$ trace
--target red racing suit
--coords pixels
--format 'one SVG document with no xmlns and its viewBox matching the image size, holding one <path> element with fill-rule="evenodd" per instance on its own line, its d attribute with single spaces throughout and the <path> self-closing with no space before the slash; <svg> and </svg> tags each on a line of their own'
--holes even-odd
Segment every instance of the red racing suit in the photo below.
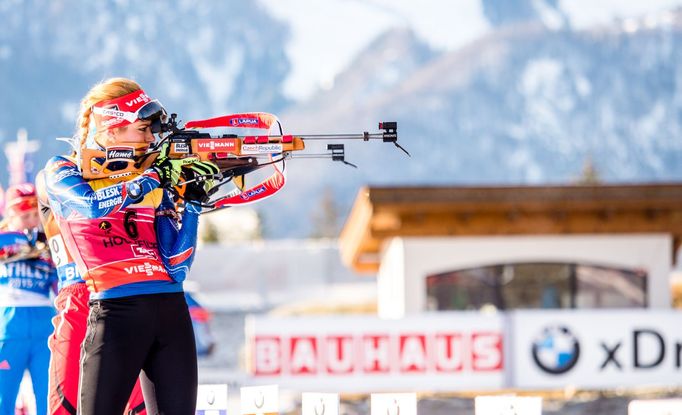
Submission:
<svg viewBox="0 0 682 415">
<path fill-rule="evenodd" d="M 71 255 L 90 292 L 90 309 L 87 322 L 86 340 L 81 351 L 81 385 L 88 383 L 80 392 L 79 411 L 90 413 L 115 413 L 125 405 L 118 397 L 121 386 L 131 389 L 134 382 L 132 375 L 147 367 L 128 362 L 119 381 L 111 378 L 118 369 L 113 364 L 119 350 L 115 340 L 105 342 L 102 335 L 113 327 L 125 336 L 136 337 L 126 322 L 137 322 L 135 314 L 127 314 L 122 321 L 116 316 L 106 317 L 110 312 L 121 313 L 116 307 L 133 301 L 142 308 L 152 303 L 157 304 L 160 299 L 174 299 L 183 292 L 182 282 L 187 274 L 194 255 L 199 208 L 189 205 L 185 208 L 180 229 L 174 203 L 161 187 L 158 173 L 152 168 L 142 173 L 107 179 L 85 180 L 75 160 L 65 157 L 55 157 L 49 161 L 45 169 L 45 179 L 49 203 L 67 250 Z M 173 325 L 174 317 L 189 321 L 188 307 L 171 301 L 172 315 L 164 315 L 164 333 L 168 333 L 171 345 L 159 350 L 156 342 L 140 344 L 126 343 L 124 347 L 132 347 L 138 359 L 148 355 L 154 365 L 150 379 L 157 392 L 157 402 L 162 410 L 172 412 L 171 402 L 176 398 L 192 408 L 196 400 L 196 355 L 191 324 Z M 165 354 L 177 350 L 182 354 L 184 366 L 162 363 L 171 358 Z M 168 382 L 177 382 L 178 392 L 168 393 Z M 108 373 L 98 372 L 99 362 L 107 362 Z M 70 304 L 64 303 L 64 308 L 68 314 Z M 162 400 L 158 392 L 165 392 Z M 146 313 L 141 318 L 151 318 Z M 93 312 L 94 302 L 98 309 Z"/>
<path fill-rule="evenodd" d="M 158 175 L 154 169 L 149 169 L 141 174 L 85 181 L 74 161 L 65 157 L 55 157 L 48 162 L 45 173 L 49 201 L 66 247 L 73 257 L 79 272 L 90 289 L 93 299 L 108 299 L 135 295 L 182 292 L 182 285 L 194 256 L 196 241 L 196 231 L 200 209 L 191 204 L 187 205 L 182 218 L 182 231 L 178 227 L 178 220 L 174 204 L 167 193 L 161 188 Z"/>
<path fill-rule="evenodd" d="M 44 171 L 40 171 L 36 181 L 40 217 L 57 270 L 59 281 L 59 291 L 55 301 L 57 314 L 52 321 L 54 332 L 48 339 L 48 346 L 51 353 L 49 367 L 48 402 L 48 415 L 77 415 L 77 409 L 81 346 L 86 333 L 86 325 L 89 307 L 90 292 L 77 270 L 73 259 L 66 248 L 49 204 L 43 178 Z M 125 415 L 146 414 L 145 404 L 140 385 L 139 378 L 127 404 Z"/>
</svg>

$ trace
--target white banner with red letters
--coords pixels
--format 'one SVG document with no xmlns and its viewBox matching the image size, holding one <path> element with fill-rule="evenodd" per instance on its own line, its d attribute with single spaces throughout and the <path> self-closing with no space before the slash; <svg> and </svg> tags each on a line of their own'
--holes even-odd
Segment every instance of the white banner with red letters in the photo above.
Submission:
<svg viewBox="0 0 682 415">
<path fill-rule="evenodd" d="M 616 309 L 610 310 L 522 310 L 488 315 L 476 312 L 449 312 L 427 313 L 397 320 L 386 320 L 365 316 L 278 318 L 257 316 L 247 320 L 247 345 L 249 366 L 255 382 L 268 382 L 309 391 L 330 392 L 477 391 L 505 388 L 532 389 L 553 389 L 571 386 L 584 389 L 648 386 L 682 387 L 682 312 L 676 310 Z"/>
<path fill-rule="evenodd" d="M 497 389 L 503 387 L 505 364 L 501 314 L 485 315 L 475 312 L 434 313 L 395 320 L 383 320 L 375 317 L 355 316 L 285 318 L 251 316 L 246 323 L 246 332 L 250 369 L 255 378 L 264 383 L 275 382 L 287 387 L 304 389 L 308 391 L 365 392 L 411 390 L 440 390 Z"/>
</svg>

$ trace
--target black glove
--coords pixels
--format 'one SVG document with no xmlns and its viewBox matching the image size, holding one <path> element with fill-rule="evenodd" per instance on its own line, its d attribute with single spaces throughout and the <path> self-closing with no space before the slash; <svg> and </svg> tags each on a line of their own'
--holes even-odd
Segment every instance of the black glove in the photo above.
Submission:
<svg viewBox="0 0 682 415">
<path fill-rule="evenodd" d="M 183 198 L 188 202 L 198 202 L 202 204 L 207 203 L 211 195 L 217 191 L 213 177 L 220 174 L 219 168 L 213 162 L 205 162 L 199 161 L 183 169 L 183 175 L 189 183 L 185 187 Z"/>
<path fill-rule="evenodd" d="M 183 197 L 185 201 L 189 203 L 194 202 L 199 202 L 200 204 L 204 204 L 208 202 L 210 196 L 204 187 L 203 183 L 191 182 L 186 185 Z"/>
</svg>

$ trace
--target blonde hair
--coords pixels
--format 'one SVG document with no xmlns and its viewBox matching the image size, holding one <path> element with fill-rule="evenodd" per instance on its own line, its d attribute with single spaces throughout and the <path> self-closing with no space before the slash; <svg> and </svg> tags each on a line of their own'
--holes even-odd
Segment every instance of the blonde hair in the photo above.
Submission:
<svg viewBox="0 0 682 415">
<path fill-rule="evenodd" d="M 84 148 L 86 140 L 90 132 L 90 120 L 93 106 L 99 102 L 117 98 L 139 90 L 142 87 L 136 82 L 126 78 L 117 77 L 107 79 L 93 86 L 83 98 L 81 101 L 77 125 L 77 136 L 80 142 L 80 148 Z"/>
</svg>

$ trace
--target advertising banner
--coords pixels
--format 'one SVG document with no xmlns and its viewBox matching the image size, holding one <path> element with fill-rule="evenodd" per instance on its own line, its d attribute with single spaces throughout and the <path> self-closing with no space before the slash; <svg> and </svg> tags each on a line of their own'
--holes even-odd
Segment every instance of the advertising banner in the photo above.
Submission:
<svg viewBox="0 0 682 415">
<path fill-rule="evenodd" d="M 610 310 L 518 311 L 510 313 L 511 355 L 507 366 L 511 373 L 514 387 L 535 389 L 546 388 L 559 388 L 570 385 L 580 388 L 603 388 L 644 386 L 682 386 L 682 331 L 680 327 L 682 313 L 674 311 L 654 310 L 621 310 Z"/>
<path fill-rule="evenodd" d="M 247 321 L 247 347 L 250 370 L 257 382 L 275 383 L 305 391 L 366 392 L 477 391 L 511 388 L 535 390 L 574 387 L 581 389 L 592 389 L 649 386 L 682 386 L 682 312 L 670 310 L 613 309 L 609 310 L 528 310 L 491 314 L 472 312 L 448 312 L 430 313 L 394 320 L 385 320 L 368 316 L 282 318 L 254 317 Z"/>
<path fill-rule="evenodd" d="M 502 317 L 471 312 L 455 313 L 434 313 L 396 320 L 383 320 L 369 316 L 331 317 L 280 318 L 254 316 L 247 320 L 246 333 L 251 373 L 260 381 L 278 383 L 283 386 L 310 391 L 363 392 L 391 391 L 495 389 L 503 386 L 505 365 L 502 326 Z"/>
</svg>

